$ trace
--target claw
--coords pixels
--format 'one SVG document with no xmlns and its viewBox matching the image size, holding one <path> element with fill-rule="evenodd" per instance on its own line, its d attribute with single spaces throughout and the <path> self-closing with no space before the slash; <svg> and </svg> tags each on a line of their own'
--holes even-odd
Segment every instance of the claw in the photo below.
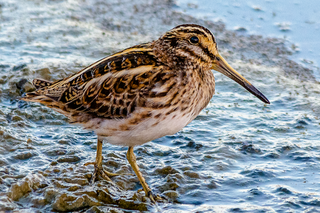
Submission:
<svg viewBox="0 0 320 213">
<path fill-rule="evenodd" d="M 155 198 L 154 200 L 154 196 L 152 192 L 153 191 L 148 191 L 148 196 L 152 203 L 156 203 Z"/>
<path fill-rule="evenodd" d="M 84 164 L 84 166 L 93 165 L 94 165 L 94 172 L 91 179 L 92 185 L 94 182 L 98 177 L 99 176 L 106 180 L 110 182 L 112 182 L 110 178 L 121 175 L 124 175 L 122 174 L 118 174 L 109 172 L 102 168 L 104 167 L 97 165 L 97 163 L 95 162 L 88 162 Z"/>
</svg>

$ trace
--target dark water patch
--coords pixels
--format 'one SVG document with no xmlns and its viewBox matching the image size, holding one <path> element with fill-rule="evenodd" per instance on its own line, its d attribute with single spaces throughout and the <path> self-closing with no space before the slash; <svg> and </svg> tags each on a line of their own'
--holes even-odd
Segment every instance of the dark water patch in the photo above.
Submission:
<svg viewBox="0 0 320 213">
<path fill-rule="evenodd" d="M 306 205 L 315 206 L 320 207 L 320 198 L 313 198 L 315 199 L 310 199 L 306 201 L 300 201 L 301 204 Z"/>
<path fill-rule="evenodd" d="M 191 148 L 197 150 L 197 151 L 203 147 L 203 145 L 199 143 L 193 142 L 195 141 L 191 141 L 189 142 L 184 146 L 180 147 L 183 148 Z"/>
<path fill-rule="evenodd" d="M 262 158 L 273 159 L 279 159 L 280 158 L 280 154 L 276 152 L 270 152 L 272 153 L 267 153 L 261 157 L 264 157 Z"/>
<path fill-rule="evenodd" d="M 254 169 L 247 169 L 245 170 L 240 172 L 240 174 L 242 174 L 248 177 L 256 179 L 263 178 L 270 178 L 275 177 L 275 173 L 274 172 L 270 170 Z"/>
<path fill-rule="evenodd" d="M 302 207 L 303 206 L 299 205 L 299 203 L 298 199 L 286 199 L 282 205 L 283 206 L 287 207 L 291 209 L 301 209 Z"/>
<path fill-rule="evenodd" d="M 255 145 L 244 142 L 240 148 L 240 151 L 241 149 L 242 153 L 247 154 L 261 154 L 261 152 L 260 148 L 256 147 Z"/>
<path fill-rule="evenodd" d="M 230 212 L 239 212 L 241 213 L 246 212 L 244 213 L 257 212 L 262 213 L 269 212 L 272 210 L 267 207 L 249 206 L 251 207 L 245 207 L 241 208 L 237 207 L 235 208 L 231 208 L 227 211 Z"/>
<path fill-rule="evenodd" d="M 265 202 L 269 200 L 274 199 L 275 196 L 270 193 L 269 192 L 264 190 L 260 188 L 254 188 L 249 190 L 248 189 L 246 200 L 249 200 L 253 202 L 259 202 L 263 201 Z"/>
<path fill-rule="evenodd" d="M 20 64 L 22 65 L 17 65 L 13 67 L 12 66 L 12 71 L 16 71 L 21 70 L 27 67 L 27 64 Z"/>
<path fill-rule="evenodd" d="M 223 145 L 213 149 L 209 150 L 211 151 L 206 151 L 202 154 L 212 155 L 215 156 L 215 159 L 223 158 L 228 159 L 242 159 L 242 154 L 237 151 L 238 150 L 231 148 L 233 147 Z"/>
<path fill-rule="evenodd" d="M 277 187 L 274 191 L 276 193 L 280 195 L 285 195 L 289 194 L 290 195 L 295 193 L 293 192 L 292 191 L 292 190 L 285 186 L 281 186 Z"/>
<path fill-rule="evenodd" d="M 196 143 L 194 139 L 190 137 L 186 134 L 187 135 L 181 134 L 176 134 L 173 136 L 167 136 L 163 137 L 166 139 L 163 141 L 159 140 L 159 139 L 154 141 L 157 143 L 162 144 L 167 146 L 182 147 L 186 147 L 186 143 L 187 144 L 191 142 Z"/>
<path fill-rule="evenodd" d="M 296 145 L 292 144 L 288 144 L 284 146 L 283 146 L 280 148 L 278 148 L 278 152 L 281 153 L 283 153 L 284 154 L 289 152 L 293 150 L 297 150 L 298 147 Z"/>
<path fill-rule="evenodd" d="M 252 178 L 248 177 L 246 177 L 243 175 L 234 175 L 230 176 L 221 174 L 222 175 L 218 178 L 220 179 L 215 181 L 220 184 L 221 184 L 221 186 L 225 185 L 229 187 L 242 188 L 242 187 L 246 188 L 252 186 L 250 185 L 255 185 L 259 183 L 259 181 L 258 179 L 256 180 Z"/>
<path fill-rule="evenodd" d="M 287 154 L 287 157 L 292 159 L 296 161 L 305 162 L 314 162 L 316 161 L 315 157 L 311 155 L 312 154 L 304 151 L 295 151 L 293 152 L 289 152 L 291 153 Z"/>
</svg>

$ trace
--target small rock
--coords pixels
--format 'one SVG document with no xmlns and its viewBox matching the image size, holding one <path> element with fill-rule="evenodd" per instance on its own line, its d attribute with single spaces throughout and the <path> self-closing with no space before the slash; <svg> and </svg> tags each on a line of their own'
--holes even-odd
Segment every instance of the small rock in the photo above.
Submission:
<svg viewBox="0 0 320 213">
<path fill-rule="evenodd" d="M 49 164 L 53 166 L 54 166 L 58 164 L 57 161 L 53 161 Z M 58 173 L 60 171 L 59 169 Z M 54 172 L 56 172 L 55 170 Z"/>
<path fill-rule="evenodd" d="M 170 166 L 166 166 L 166 167 L 160 169 L 156 169 L 155 172 L 156 174 L 165 175 L 179 173 L 178 171 Z"/>
<path fill-rule="evenodd" d="M 27 151 L 23 152 L 17 154 L 12 157 L 19 160 L 25 160 L 29 159 L 34 156 L 39 155 L 35 152 Z"/>
<path fill-rule="evenodd" d="M 57 161 L 60 163 L 69 162 L 69 163 L 72 162 L 76 162 L 80 161 L 80 158 L 77 156 L 62 156 L 60 157 L 59 157 Z"/>
<path fill-rule="evenodd" d="M 53 148 L 46 150 L 44 153 L 49 156 L 53 156 L 64 155 L 67 153 L 67 150 L 59 148 L 54 148 L 52 149 Z M 67 157 L 69 157 L 68 155 Z"/>
<path fill-rule="evenodd" d="M 88 179 L 84 178 L 79 178 L 71 177 L 67 177 L 69 178 L 64 178 L 64 181 L 68 183 L 78 184 L 82 186 L 87 185 L 89 184 Z"/>
<path fill-rule="evenodd" d="M 58 189 L 54 188 L 50 188 L 48 187 L 45 191 L 44 195 L 46 202 L 51 203 L 56 197 L 59 193 Z"/>
<path fill-rule="evenodd" d="M 13 212 L 14 209 L 18 209 L 18 205 L 15 204 L 10 198 L 6 197 L 1 197 L 0 200 L 0 206 L 1 212 Z"/>
<path fill-rule="evenodd" d="M 107 213 L 105 212 L 112 213 L 123 213 L 125 212 L 121 210 L 116 208 L 103 206 L 94 206 L 92 207 L 85 212 L 88 213 Z"/>
<path fill-rule="evenodd" d="M 171 190 L 169 190 L 162 193 L 162 194 L 170 200 L 175 201 L 176 201 L 179 196 L 179 193 L 175 191 Z"/>
<path fill-rule="evenodd" d="M 12 200 L 17 201 L 22 197 L 30 192 L 39 188 L 41 188 L 45 185 L 47 185 L 46 182 L 46 180 L 44 176 L 40 174 L 30 174 L 24 178 L 16 183 L 14 183 L 11 187 L 9 191 L 9 196 Z"/>
<path fill-rule="evenodd" d="M 26 82 L 23 86 L 22 90 L 24 91 L 22 92 L 31 92 L 35 90 L 35 88 L 30 82 Z"/>
<path fill-rule="evenodd" d="M 49 69 L 50 68 L 44 68 L 42 69 L 36 70 L 35 72 L 39 75 L 40 75 L 42 79 L 49 80 L 51 79 L 51 73 Z"/>
<path fill-rule="evenodd" d="M 190 171 L 185 171 L 183 174 L 191 178 L 195 178 L 199 179 L 200 177 L 198 173 Z"/>
<path fill-rule="evenodd" d="M 36 89 L 35 88 L 27 79 L 26 79 L 25 78 L 21 79 L 17 84 L 16 82 L 16 87 L 22 92 L 30 92 Z"/>
<path fill-rule="evenodd" d="M 66 193 L 64 193 L 57 196 L 53 204 L 52 205 L 53 209 L 57 211 L 75 211 L 81 209 L 85 207 L 88 207 L 88 203 L 87 205 L 83 196 L 76 196 L 72 194 Z"/>
<path fill-rule="evenodd" d="M 72 185 L 74 186 L 71 186 L 66 190 L 71 191 L 76 191 L 81 188 L 79 187 L 81 186 L 76 185 Z"/>
<path fill-rule="evenodd" d="M 21 90 L 23 88 L 24 84 L 25 84 L 29 81 L 28 80 L 24 78 L 20 80 L 16 85 L 19 90 Z"/>
<path fill-rule="evenodd" d="M 14 115 L 11 119 L 11 120 L 16 122 L 24 120 L 23 119 L 23 118 L 17 115 Z"/>
</svg>

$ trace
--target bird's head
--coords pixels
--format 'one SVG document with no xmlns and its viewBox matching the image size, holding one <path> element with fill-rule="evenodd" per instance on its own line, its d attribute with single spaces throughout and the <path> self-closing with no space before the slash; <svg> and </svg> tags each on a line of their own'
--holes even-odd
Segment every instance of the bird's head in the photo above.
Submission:
<svg viewBox="0 0 320 213">
<path fill-rule="evenodd" d="M 164 35 L 154 42 L 154 47 L 155 53 L 161 61 L 170 66 L 175 67 L 179 66 L 183 69 L 183 66 L 188 67 L 192 66 L 196 68 L 207 70 L 213 69 L 227 76 L 242 86 L 258 98 L 265 103 L 270 103 L 266 97 L 247 80 L 230 66 L 226 61 L 219 53 L 216 41 L 212 33 L 206 28 L 198 25 L 190 24 L 186 24 L 184 25 L 180 25 L 165 33 Z"/>
</svg>

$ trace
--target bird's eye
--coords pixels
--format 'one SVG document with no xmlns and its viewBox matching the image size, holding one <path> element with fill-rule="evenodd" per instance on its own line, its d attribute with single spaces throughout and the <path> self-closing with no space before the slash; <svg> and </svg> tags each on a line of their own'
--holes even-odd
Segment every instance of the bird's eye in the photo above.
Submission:
<svg viewBox="0 0 320 213">
<path fill-rule="evenodd" d="M 194 36 L 190 38 L 190 42 L 193 44 L 197 44 L 199 42 L 199 38 L 196 36 Z"/>
</svg>

